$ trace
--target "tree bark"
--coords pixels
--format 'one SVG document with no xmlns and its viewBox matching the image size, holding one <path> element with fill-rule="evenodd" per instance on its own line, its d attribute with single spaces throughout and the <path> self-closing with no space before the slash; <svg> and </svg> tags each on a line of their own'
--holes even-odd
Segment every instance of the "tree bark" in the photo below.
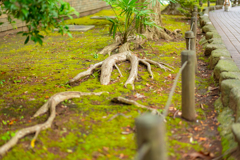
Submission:
<svg viewBox="0 0 240 160">
<path fill-rule="evenodd" d="M 146 27 L 146 29 L 144 32 L 143 29 L 145 27 L 141 27 L 143 28 L 139 30 L 138 33 L 144 33 L 147 39 L 152 39 L 150 40 L 156 39 L 154 40 L 161 39 L 170 40 L 173 38 L 167 34 L 164 30 L 165 29 L 154 27 Z M 150 4 L 146 7 L 151 10 L 152 10 L 154 14 L 151 14 L 150 16 L 155 23 L 159 26 L 162 26 L 161 13 L 161 5 L 157 0 L 156 3 L 153 7 L 152 3 L 148 3 Z M 144 3 L 142 2 L 147 1 L 145 0 L 140 0 L 138 1 Z M 150 0 L 147 0 L 148 1 Z"/>
<path fill-rule="evenodd" d="M 170 2 L 170 3 L 162 12 L 162 14 L 173 15 L 181 15 L 180 11 L 177 9 L 181 6 L 179 5 L 181 4 L 177 3 Z"/>
</svg>

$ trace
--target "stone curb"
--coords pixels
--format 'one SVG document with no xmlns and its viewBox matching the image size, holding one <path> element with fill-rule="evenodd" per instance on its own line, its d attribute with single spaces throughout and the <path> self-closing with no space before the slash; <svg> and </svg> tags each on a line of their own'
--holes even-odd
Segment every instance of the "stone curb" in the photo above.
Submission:
<svg viewBox="0 0 240 160">
<path fill-rule="evenodd" d="M 222 138 L 223 152 L 229 149 L 231 149 L 237 146 L 240 150 L 240 71 L 237 66 L 232 59 L 230 54 L 217 31 L 211 22 L 208 15 L 210 11 L 217 9 L 222 9 L 223 6 L 216 6 L 207 8 L 209 7 L 204 8 L 201 14 L 199 22 L 202 29 L 202 32 L 207 34 L 198 42 L 206 48 L 204 52 L 205 56 L 209 56 L 210 62 L 210 68 L 214 70 L 214 74 L 213 75 L 215 79 L 219 85 L 220 93 L 221 91 L 221 96 L 214 104 L 216 111 L 219 113 L 218 120 L 221 124 L 219 126 L 219 131 Z M 228 121 L 226 118 L 227 115 Z"/>
</svg>

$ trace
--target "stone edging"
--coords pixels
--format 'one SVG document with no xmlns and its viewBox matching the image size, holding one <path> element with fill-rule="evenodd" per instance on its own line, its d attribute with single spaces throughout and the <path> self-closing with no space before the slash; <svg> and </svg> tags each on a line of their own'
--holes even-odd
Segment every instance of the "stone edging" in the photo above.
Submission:
<svg viewBox="0 0 240 160">
<path fill-rule="evenodd" d="M 223 153 L 230 149 L 232 149 L 238 146 L 239 151 L 240 149 L 240 71 L 232 59 L 230 54 L 217 31 L 210 21 L 209 16 L 209 11 L 212 11 L 216 9 L 222 9 L 223 6 L 218 5 L 218 6 L 204 8 L 202 13 L 200 13 L 200 18 L 199 22 L 202 29 L 202 32 L 207 34 L 198 42 L 205 47 L 205 51 L 204 52 L 205 56 L 209 56 L 210 62 L 210 68 L 214 70 L 214 78 L 218 83 L 221 94 L 220 99 L 216 100 L 214 104 L 215 108 L 219 115 L 218 120 L 220 123 L 218 130 L 219 130 L 221 136 L 223 149 Z"/>
</svg>

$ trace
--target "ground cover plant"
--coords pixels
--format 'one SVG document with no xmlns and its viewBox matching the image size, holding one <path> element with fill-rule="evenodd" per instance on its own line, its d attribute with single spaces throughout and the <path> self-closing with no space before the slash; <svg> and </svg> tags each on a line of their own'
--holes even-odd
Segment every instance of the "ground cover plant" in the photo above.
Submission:
<svg viewBox="0 0 240 160">
<path fill-rule="evenodd" d="M 99 80 L 100 72 L 95 73 L 77 81 L 75 85 L 69 85 L 65 83 L 81 71 L 86 70 L 91 64 L 100 62 L 109 56 L 96 54 L 107 45 L 114 42 L 108 35 L 109 29 L 109 24 L 103 21 L 93 30 L 82 33 L 73 33 L 73 40 L 67 36 L 62 37 L 61 34 L 55 33 L 48 35 L 42 46 L 31 43 L 23 45 L 23 38 L 19 36 L 6 36 L 0 44 L 1 54 L 0 62 L 2 66 L 0 70 L 0 114 L 1 112 L 0 121 L 0 144 L 1 146 L 9 140 L 19 129 L 46 121 L 48 115 L 43 115 L 35 119 L 31 119 L 32 115 L 54 94 L 67 91 L 96 92 L 106 91 L 110 94 L 105 93 L 99 96 L 92 96 L 84 98 L 78 98 L 64 101 L 56 107 L 56 117 L 51 128 L 40 132 L 35 143 L 31 143 L 34 135 L 29 135 L 24 138 L 3 157 L 3 159 L 95 159 L 133 159 L 136 152 L 136 148 L 134 136 L 134 119 L 147 110 L 141 109 L 134 106 L 118 104 L 111 101 L 114 97 L 121 96 L 130 99 L 135 100 L 139 103 L 162 112 L 175 76 L 179 69 L 180 65 L 180 52 L 185 49 L 185 40 L 181 38 L 170 41 L 163 40 L 151 41 L 145 43 L 141 49 L 132 52 L 142 58 L 147 58 L 168 63 L 174 66 L 173 72 L 166 72 L 162 69 L 153 67 L 153 74 L 156 79 L 151 79 L 145 66 L 140 65 L 138 79 L 135 83 L 135 91 L 130 88 L 124 88 L 124 84 L 129 74 L 128 70 L 130 63 L 126 61 L 118 66 L 124 76 L 122 78 L 116 69 L 113 70 L 109 85 L 105 86 L 100 84 Z M 180 118 L 181 86 L 179 82 L 173 98 L 173 102 L 167 118 L 168 155 L 173 159 L 181 159 L 185 153 L 196 151 L 202 151 L 206 140 L 211 141 L 211 138 L 204 140 L 199 134 L 193 134 L 194 128 L 204 122 L 205 116 L 202 108 L 197 108 L 199 123 L 190 124 Z M 186 22 L 182 22 L 182 17 L 176 16 L 164 16 L 163 20 L 163 24 L 167 24 L 165 27 L 172 31 L 179 28 L 183 33 L 188 30 L 189 26 Z M 200 83 L 207 85 L 207 80 L 203 79 L 199 79 Z M 106 15 L 112 15 L 112 11 L 101 11 Z M 81 23 L 81 19 L 78 19 L 75 23 Z M 208 105 L 203 105 L 206 109 Z M 85 16 L 82 20 L 86 20 Z"/>
</svg>

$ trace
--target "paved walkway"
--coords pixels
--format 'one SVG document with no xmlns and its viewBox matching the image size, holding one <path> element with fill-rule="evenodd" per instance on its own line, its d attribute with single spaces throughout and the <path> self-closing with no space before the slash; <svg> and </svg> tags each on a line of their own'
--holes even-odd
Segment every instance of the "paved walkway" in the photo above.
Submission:
<svg viewBox="0 0 240 160">
<path fill-rule="evenodd" d="M 224 12 L 222 8 L 222 10 L 216 10 L 212 12 L 209 13 L 210 20 L 211 20 L 214 26 L 217 30 L 218 32 L 221 36 L 224 42 L 232 57 L 239 69 L 240 69 L 240 6 L 236 7 L 230 8 L 229 12 Z"/>
</svg>

